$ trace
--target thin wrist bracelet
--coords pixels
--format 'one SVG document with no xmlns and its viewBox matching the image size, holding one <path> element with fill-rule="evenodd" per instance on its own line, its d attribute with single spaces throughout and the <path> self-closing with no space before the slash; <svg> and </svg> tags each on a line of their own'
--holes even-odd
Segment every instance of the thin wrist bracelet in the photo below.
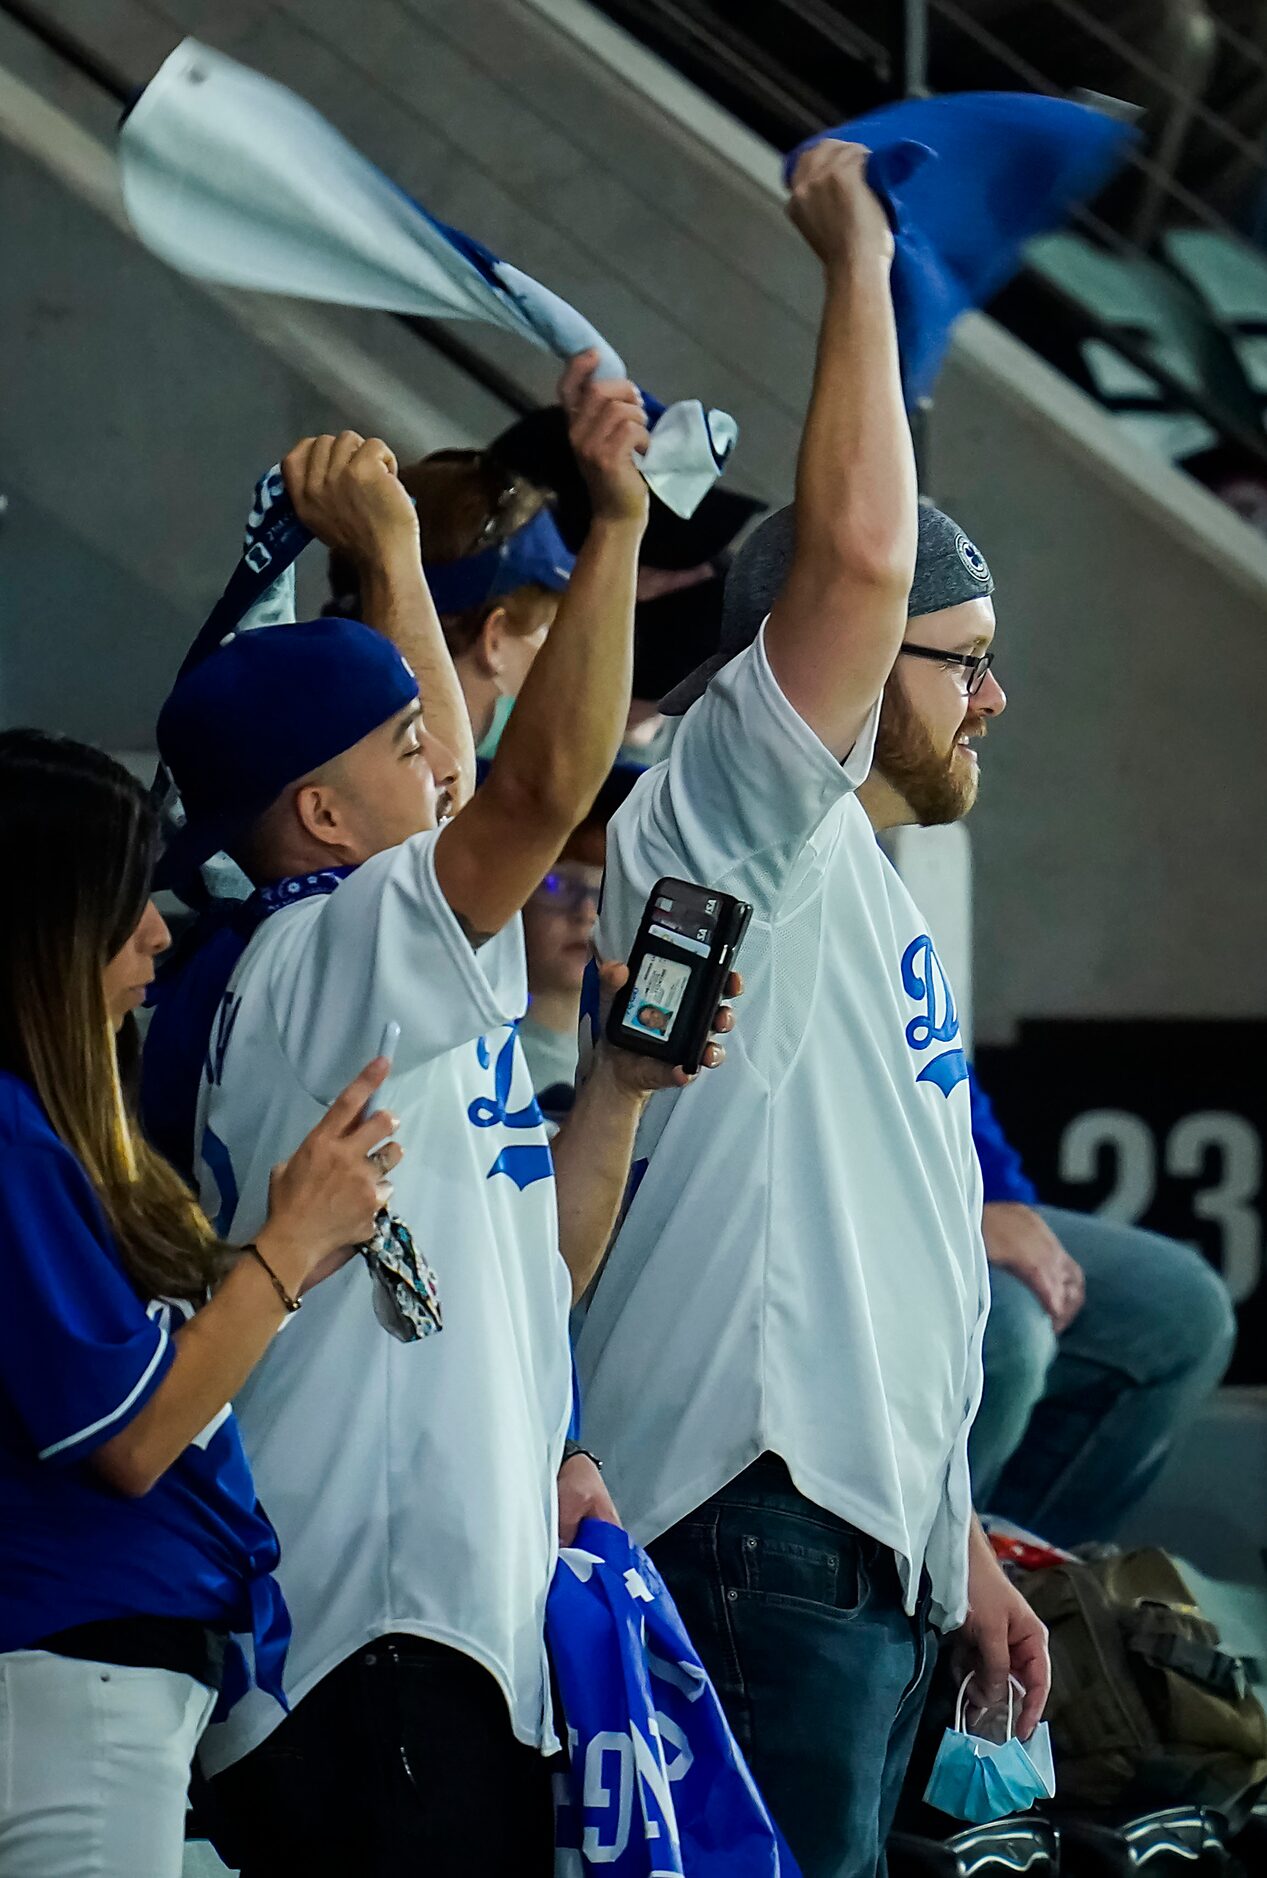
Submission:
<svg viewBox="0 0 1267 1878">
<path fill-rule="evenodd" d="M 242 1252 L 252 1255 L 266 1273 L 279 1299 L 288 1313 L 295 1313 L 301 1308 L 302 1300 L 290 1294 L 255 1242 L 248 1242 L 241 1247 Z"/>
<path fill-rule="evenodd" d="M 577 1456 L 583 1456 L 591 1460 L 596 1468 L 601 1472 L 603 1467 L 602 1461 L 589 1449 L 569 1436 L 565 1441 L 561 1466 Z"/>
</svg>

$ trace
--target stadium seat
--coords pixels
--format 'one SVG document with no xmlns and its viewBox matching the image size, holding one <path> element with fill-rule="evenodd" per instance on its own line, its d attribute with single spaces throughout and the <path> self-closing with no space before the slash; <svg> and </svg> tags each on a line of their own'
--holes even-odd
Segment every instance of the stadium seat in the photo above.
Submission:
<svg viewBox="0 0 1267 1878">
<path fill-rule="evenodd" d="M 1136 1817 L 1101 1821 L 1077 1815 L 1060 1818 L 1062 1854 L 1061 1878 L 1132 1878 L 1135 1873 L 1151 1878 L 1224 1878 L 1233 1870 L 1221 1827 L 1215 1816 L 1199 1808 L 1177 1807 Z"/>
<path fill-rule="evenodd" d="M 1258 402 L 1232 341 L 1188 281 L 1158 262 L 1140 255 L 1125 256 L 1102 250 L 1080 236 L 1066 233 L 1042 238 L 1030 247 L 1032 270 L 1090 312 L 1105 336 L 1083 340 L 1082 359 L 1101 400 L 1140 441 L 1176 462 L 1210 446 L 1217 436 L 1214 428 L 1145 369 L 1151 359 L 1172 378 L 1199 395 L 1226 434 L 1256 434 L 1260 429 Z M 1112 343 L 1113 331 L 1121 332 L 1144 357 L 1143 364 L 1124 356 Z"/>
<path fill-rule="evenodd" d="M 1163 243 L 1168 257 L 1199 294 L 1229 338 L 1248 383 L 1258 398 L 1260 418 L 1267 408 L 1267 255 L 1211 229 L 1172 230 Z"/>
<path fill-rule="evenodd" d="M 890 1878 L 1018 1878 L 1057 1878 L 1068 1867 L 1062 1867 L 1060 1837 L 1053 1824 L 1034 1816 L 1008 1819 L 963 1829 L 942 1841 L 906 1833 L 891 1834 L 887 1848 Z"/>
</svg>

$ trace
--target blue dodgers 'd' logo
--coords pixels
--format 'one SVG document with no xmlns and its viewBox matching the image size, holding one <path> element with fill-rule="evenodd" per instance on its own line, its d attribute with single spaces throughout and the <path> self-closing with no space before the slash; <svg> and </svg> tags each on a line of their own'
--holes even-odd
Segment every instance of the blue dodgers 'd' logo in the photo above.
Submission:
<svg viewBox="0 0 1267 1878">
<path fill-rule="evenodd" d="M 522 1109 L 508 1110 L 515 1063 L 516 1026 L 507 1025 L 507 1039 L 498 1051 L 494 1071 L 494 1093 L 492 1098 L 480 1096 L 468 1107 L 468 1118 L 476 1128 L 502 1127 L 519 1130 L 541 1128 L 543 1119 L 534 1096 Z M 488 1171 L 487 1179 L 503 1173 L 509 1176 L 521 1192 L 538 1181 L 553 1178 L 553 1161 L 548 1145 L 539 1142 L 530 1144 L 516 1144 L 502 1148 Z M 487 1071 L 494 1063 L 488 1039 L 480 1037 L 475 1045 L 480 1068 Z"/>
<path fill-rule="evenodd" d="M 922 1011 L 905 1026 L 905 1039 L 912 1050 L 921 1053 L 937 1043 L 955 1044 L 961 1032 L 953 993 L 930 936 L 924 933 L 910 943 L 901 960 L 902 984 L 909 998 L 923 1005 Z M 933 1084 L 946 1096 L 969 1075 L 965 1053 L 961 1045 L 941 1051 L 924 1064 L 917 1076 L 917 1082 Z"/>
</svg>

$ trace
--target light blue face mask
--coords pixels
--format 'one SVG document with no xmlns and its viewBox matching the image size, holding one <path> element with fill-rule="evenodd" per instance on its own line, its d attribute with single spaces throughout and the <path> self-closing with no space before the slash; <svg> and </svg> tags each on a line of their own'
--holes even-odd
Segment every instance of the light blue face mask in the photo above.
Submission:
<svg viewBox="0 0 1267 1878">
<path fill-rule="evenodd" d="M 1013 1731 L 1015 1679 L 1008 1679 L 1007 1739 L 997 1743 L 967 1731 L 963 1726 L 969 1675 L 960 1686 L 953 1727 L 945 1731 L 924 1797 L 927 1802 L 951 1816 L 980 1824 L 1030 1809 L 1038 1799 L 1055 1797 L 1056 1785 L 1048 1725 L 1041 1722 L 1026 1743 L 1016 1738 Z"/>
<path fill-rule="evenodd" d="M 512 696 L 500 696 L 496 702 L 493 719 L 488 732 L 478 747 L 477 756 L 484 760 L 490 760 L 495 754 L 506 724 L 513 710 L 516 699 Z"/>
</svg>

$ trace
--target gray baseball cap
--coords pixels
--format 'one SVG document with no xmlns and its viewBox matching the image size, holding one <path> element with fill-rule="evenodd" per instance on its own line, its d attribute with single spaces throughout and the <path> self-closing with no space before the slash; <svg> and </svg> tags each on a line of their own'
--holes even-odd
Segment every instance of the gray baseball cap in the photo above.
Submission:
<svg viewBox="0 0 1267 1878">
<path fill-rule="evenodd" d="M 789 504 L 766 518 L 747 539 L 736 556 L 726 580 L 718 650 L 661 700 L 660 711 L 668 716 L 682 716 L 704 692 L 712 678 L 753 642 L 789 574 L 795 543 L 794 506 Z M 994 581 L 983 555 L 954 520 L 926 501 L 921 501 L 915 574 L 908 601 L 908 617 L 919 617 L 994 592 Z"/>
</svg>

